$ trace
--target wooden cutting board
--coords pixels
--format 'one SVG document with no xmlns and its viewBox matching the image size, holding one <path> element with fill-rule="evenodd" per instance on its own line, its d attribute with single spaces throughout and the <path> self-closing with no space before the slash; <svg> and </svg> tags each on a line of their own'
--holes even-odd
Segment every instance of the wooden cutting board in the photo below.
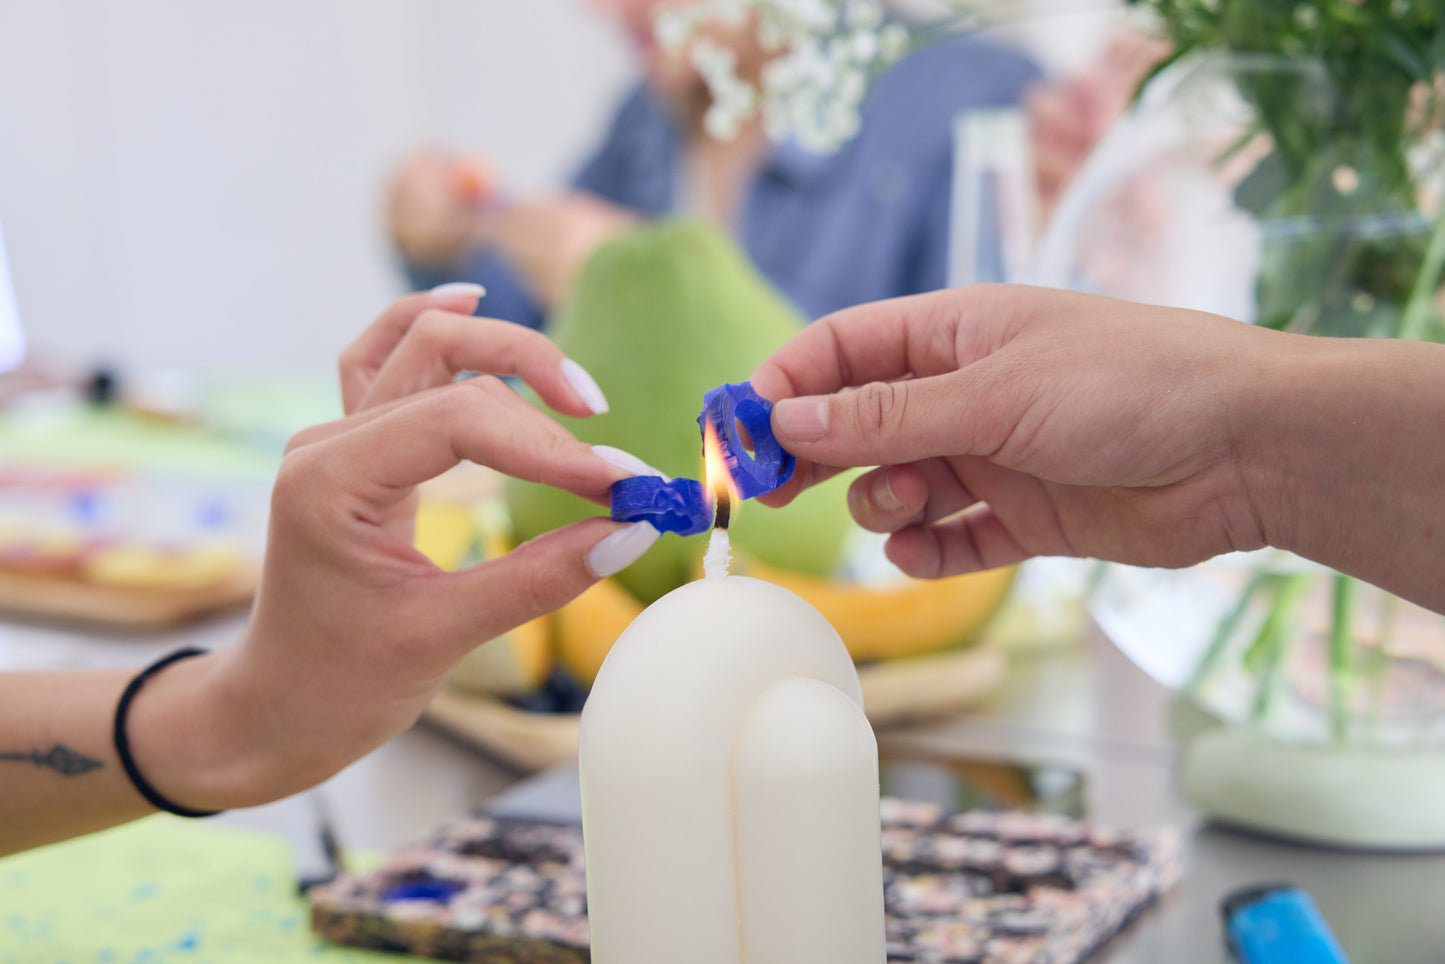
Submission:
<svg viewBox="0 0 1445 964">
<path fill-rule="evenodd" d="M 1007 659 L 998 647 L 985 643 L 967 649 L 872 664 L 858 668 L 865 712 L 876 730 L 920 719 L 951 715 L 972 707 L 995 688 L 1004 675 Z M 429 724 L 524 772 L 533 772 L 577 758 L 579 715 L 538 713 L 521 710 L 499 699 L 471 694 L 449 686 L 436 696 L 422 718 Z"/>
<path fill-rule="evenodd" d="M 252 567 L 247 567 L 229 579 L 201 586 L 172 588 L 123 588 L 90 584 L 74 580 L 0 572 L 0 613 L 27 619 L 137 632 L 168 629 L 212 614 L 248 606 L 257 586 L 258 572 Z"/>
</svg>

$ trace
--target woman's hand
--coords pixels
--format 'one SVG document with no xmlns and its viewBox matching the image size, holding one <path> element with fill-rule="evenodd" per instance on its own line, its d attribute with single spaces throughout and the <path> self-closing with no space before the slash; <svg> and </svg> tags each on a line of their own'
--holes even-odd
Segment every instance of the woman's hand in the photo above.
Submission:
<svg viewBox="0 0 1445 964">
<path fill-rule="evenodd" d="M 881 466 L 855 481 L 849 495 L 854 516 L 867 529 L 892 534 L 887 551 L 894 562 L 913 576 L 932 577 L 1012 564 L 1034 555 L 1091 556 L 1145 565 L 1186 566 L 1223 551 L 1261 547 L 1267 536 L 1242 474 L 1240 439 L 1248 419 L 1247 388 L 1257 371 L 1256 353 L 1277 335 L 1217 317 L 1043 289 L 980 286 L 861 306 L 816 322 L 775 354 L 752 376 L 760 393 L 779 401 L 772 420 L 780 442 L 801 459 L 798 481 L 771 499 L 785 502 L 795 490 L 847 466 Z"/>
<path fill-rule="evenodd" d="M 469 283 L 450 283 L 427 293 L 415 294 L 398 300 L 341 354 L 339 369 L 343 406 L 347 415 L 453 382 L 458 372 L 469 371 L 524 379 L 554 411 L 578 418 L 607 412 L 609 404 L 595 379 L 544 335 L 509 322 L 472 316 L 484 289 Z M 400 537 L 411 540 L 416 503 L 414 498 L 399 502 L 388 515 L 387 526 Z"/>
<path fill-rule="evenodd" d="M 580 417 L 607 409 L 597 383 L 542 335 L 511 325 L 472 317 L 481 289 L 452 284 L 396 302 L 342 355 L 341 372 L 346 418 L 301 432 L 291 442 L 274 485 L 266 563 L 249 625 L 241 644 L 171 665 L 148 681 L 131 705 L 126 728 L 135 763 L 151 787 L 176 805 L 199 811 L 265 803 L 316 784 L 413 723 L 460 659 L 476 645 L 567 602 L 596 581 L 635 561 L 657 540 L 649 524 L 621 525 L 599 517 L 564 527 L 465 571 L 443 572 L 411 546 L 411 518 L 416 486 L 465 459 L 606 504 L 610 486 L 642 466 L 624 452 L 586 446 L 496 377 L 517 374 L 556 410 Z M 127 779 L 110 739 L 117 700 L 135 670 L 109 669 L 0 675 L 0 754 L 37 763 L 6 763 L 0 810 L 0 855 L 134 819 L 154 810 Z M 455 384 L 462 369 L 486 374 Z"/>
<path fill-rule="evenodd" d="M 619 455 L 584 444 L 496 377 L 519 375 L 554 409 L 579 417 L 607 409 L 596 383 L 544 336 L 516 325 L 474 317 L 476 290 L 451 286 L 395 302 L 342 356 L 341 375 L 347 418 L 301 432 L 292 440 L 275 484 L 267 553 L 260 591 L 243 645 L 174 666 L 154 679 L 133 710 L 133 737 L 141 770 L 169 797 L 197 810 L 257 803 L 311 786 L 413 723 L 460 659 L 476 645 L 566 603 L 597 580 L 635 561 L 658 537 L 650 525 L 625 526 L 600 517 L 564 527 L 468 570 L 444 573 L 410 545 L 416 486 L 466 459 L 502 473 L 561 488 L 606 506 L 610 485 L 632 473 L 617 466 Z M 485 374 L 455 383 L 460 370 Z M 177 715 L 192 723 L 177 729 Z"/>
<path fill-rule="evenodd" d="M 907 573 L 925 578 L 1005 565 L 1037 555 L 1087 556 L 1145 566 L 1186 566 L 1223 552 L 1274 545 L 1355 576 L 1445 613 L 1445 501 L 1439 497 L 1445 462 L 1438 426 L 1445 422 L 1445 346 L 1388 339 L 1335 339 L 1279 333 L 1192 311 L 1147 306 L 1061 291 L 1013 286 L 980 286 L 861 306 L 815 323 L 777 352 L 753 377 L 759 392 L 777 401 L 772 424 L 780 442 L 800 459 L 799 480 L 770 498 L 774 504 L 843 466 L 877 466 L 849 490 L 853 515 L 868 529 L 889 533 L 888 556 Z"/>
</svg>

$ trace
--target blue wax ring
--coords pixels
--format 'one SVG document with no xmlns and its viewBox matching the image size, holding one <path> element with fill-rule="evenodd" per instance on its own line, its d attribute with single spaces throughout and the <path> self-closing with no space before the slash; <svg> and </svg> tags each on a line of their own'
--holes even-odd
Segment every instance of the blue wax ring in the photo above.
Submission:
<svg viewBox="0 0 1445 964">
<path fill-rule="evenodd" d="M 620 522 L 647 521 L 661 532 L 674 532 L 683 536 L 695 535 L 707 530 L 712 525 L 712 509 L 700 482 L 690 479 L 675 479 L 668 481 L 656 476 L 636 476 L 614 483 L 610 490 L 611 519 Z"/>
<path fill-rule="evenodd" d="M 703 411 L 698 420 L 701 427 L 710 421 L 722 445 L 725 463 L 739 495 L 744 499 L 765 495 L 786 483 L 794 474 L 795 458 L 780 447 L 771 430 L 772 403 L 758 395 L 749 382 L 721 385 L 705 394 Z M 743 445 L 737 427 L 740 423 L 751 437 L 753 452 L 749 453 Z"/>
</svg>

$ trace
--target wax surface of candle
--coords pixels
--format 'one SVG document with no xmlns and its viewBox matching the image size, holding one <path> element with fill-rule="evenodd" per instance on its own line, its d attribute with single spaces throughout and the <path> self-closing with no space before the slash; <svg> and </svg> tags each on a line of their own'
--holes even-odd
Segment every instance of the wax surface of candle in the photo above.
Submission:
<svg viewBox="0 0 1445 964">
<path fill-rule="evenodd" d="M 715 575 L 686 585 L 655 602 L 628 628 L 607 657 L 582 715 L 581 768 L 593 964 L 881 964 L 885 957 L 879 833 L 876 742 L 863 715 L 856 672 L 841 641 L 823 617 L 800 598 L 776 585 L 744 577 Z"/>
</svg>

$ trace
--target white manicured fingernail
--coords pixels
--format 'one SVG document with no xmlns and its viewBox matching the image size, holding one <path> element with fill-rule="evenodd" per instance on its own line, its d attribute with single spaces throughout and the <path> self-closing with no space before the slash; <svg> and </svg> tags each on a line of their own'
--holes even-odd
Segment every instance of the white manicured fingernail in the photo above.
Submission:
<svg viewBox="0 0 1445 964">
<path fill-rule="evenodd" d="M 593 445 L 592 449 L 593 453 L 602 460 L 635 476 L 655 476 L 667 479 L 666 475 L 648 464 L 636 456 L 619 448 L 605 445 Z"/>
<path fill-rule="evenodd" d="M 432 296 L 442 298 L 470 296 L 480 299 L 486 295 L 486 288 L 479 284 L 467 282 L 449 282 L 432 288 L 428 293 Z"/>
<path fill-rule="evenodd" d="M 648 522 L 636 522 L 607 536 L 593 547 L 587 555 L 587 565 L 598 578 L 608 577 L 631 565 L 647 552 L 662 534 Z"/>
<path fill-rule="evenodd" d="M 602 391 L 596 381 L 582 366 L 568 357 L 561 364 L 561 371 L 564 378 L 587 407 L 595 414 L 603 414 L 609 412 L 609 405 Z"/>
</svg>

